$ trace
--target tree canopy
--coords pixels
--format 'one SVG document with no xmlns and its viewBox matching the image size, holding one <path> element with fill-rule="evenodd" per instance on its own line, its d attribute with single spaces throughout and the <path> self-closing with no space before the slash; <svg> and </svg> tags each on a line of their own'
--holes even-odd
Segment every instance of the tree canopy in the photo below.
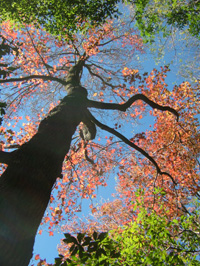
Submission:
<svg viewBox="0 0 200 266">
<path fill-rule="evenodd" d="M 151 40 L 154 36 L 160 32 L 163 32 L 164 36 L 171 34 L 171 27 L 176 27 L 180 29 L 188 29 L 191 35 L 199 37 L 200 31 L 200 27 L 198 22 L 200 19 L 200 5 L 199 1 L 191 0 L 192 1 L 172 0 L 168 1 L 168 0 L 164 1 L 144 0 L 134 1 L 133 8 L 134 6 L 134 19 L 136 19 L 137 26 L 141 31 L 142 35 L 147 37 L 147 40 Z"/>
<path fill-rule="evenodd" d="M 188 29 L 191 35 L 198 37 L 200 32 L 199 21 L 200 6 L 199 1 L 191 0 L 192 1 L 172 0 L 168 1 L 140 0 L 129 1 L 119 0 L 94 1 L 88 0 L 83 1 L 77 0 L 73 1 L 51 0 L 53 1 L 45 0 L 46 1 L 37 0 L 29 1 L 25 0 L 21 1 L 15 0 L 2 0 L 0 4 L 1 20 L 9 19 L 16 23 L 16 22 L 25 23 L 34 23 L 34 25 L 38 27 L 43 26 L 49 32 L 56 35 L 63 35 L 67 33 L 68 37 L 78 30 L 86 30 L 93 25 L 104 23 L 107 18 L 119 17 L 121 13 L 120 9 L 122 4 L 129 4 L 132 8 L 132 13 L 131 15 L 142 35 L 146 41 L 152 41 L 157 33 L 163 32 L 164 36 L 170 34 L 171 30 L 171 26 L 181 29 Z"/>
<path fill-rule="evenodd" d="M 56 1 L 47 0 L 43 1 L 39 0 L 27 1 L 28 0 L 19 1 L 14 0 L 12 1 L 1 1 L 0 5 L 1 17 L 3 20 L 9 18 L 15 22 L 26 23 L 34 23 L 36 27 L 43 26 L 48 31 L 56 35 L 64 34 L 68 34 L 70 35 L 83 27 L 84 28 L 90 27 L 91 25 L 103 23 L 108 17 L 110 18 L 117 14 L 118 12 L 116 5 L 119 1 L 117 0 L 110 0 L 102 1 L 92 0 L 79 1 L 81 0 L 69 1 L 64 1 L 60 0 Z"/>
</svg>

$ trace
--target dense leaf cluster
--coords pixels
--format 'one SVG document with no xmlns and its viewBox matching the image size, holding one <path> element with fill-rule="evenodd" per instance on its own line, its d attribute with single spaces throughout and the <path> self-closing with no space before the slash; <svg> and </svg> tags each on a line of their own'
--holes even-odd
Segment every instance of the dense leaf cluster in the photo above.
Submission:
<svg viewBox="0 0 200 266">
<path fill-rule="evenodd" d="M 65 34 L 71 34 L 77 31 L 78 28 L 87 27 L 91 24 L 100 24 L 104 22 L 107 17 L 112 17 L 118 14 L 118 10 L 115 5 L 120 1 L 118 0 L 108 0 L 104 1 L 92 0 L 76 0 L 72 1 L 68 0 L 67 1 L 57 0 L 35 0 L 31 1 L 25 0 L 16 0 L 10 1 L 4 0 L 0 2 L 1 19 L 8 18 L 17 21 L 27 23 L 33 23 L 37 26 L 41 25 L 45 27 L 46 30 L 56 35 Z"/>
<path fill-rule="evenodd" d="M 103 232 L 99 233 L 95 232 L 90 236 L 84 233 L 78 233 L 76 238 L 69 233 L 65 234 L 65 239 L 62 241 L 66 244 L 70 244 L 71 246 L 69 250 L 70 252 L 70 258 L 67 258 L 63 265 L 64 256 L 60 255 L 59 258 L 55 258 L 55 266 L 64 265 L 79 265 L 81 262 L 81 265 L 110 265 L 110 261 L 116 260 L 120 255 L 115 246 L 115 242 L 108 237 L 108 232 Z"/>
<path fill-rule="evenodd" d="M 136 0 L 134 2 L 135 14 L 135 18 L 137 25 L 141 32 L 141 34 L 147 38 L 147 40 L 152 40 L 156 33 L 163 32 L 164 37 L 165 36 L 171 33 L 171 26 L 178 27 L 176 28 L 183 29 L 187 28 L 191 35 L 198 37 L 200 33 L 200 28 L 199 24 L 200 18 L 200 2 L 192 0 L 191 1 L 173 0 L 166 1 L 144 0 Z"/>
<path fill-rule="evenodd" d="M 192 0 L 190 1 L 171 0 L 167 1 L 143 0 L 128 1 L 112 0 L 101 1 L 95 0 L 76 0 L 72 1 L 52 0 L 35 0 L 31 1 L 25 0 L 10 0 L 12 1 L 2 0 L 0 3 L 1 20 L 9 19 L 16 23 L 16 22 L 25 23 L 33 23 L 38 27 L 42 25 L 47 31 L 55 35 L 68 35 L 68 37 L 79 30 L 86 30 L 93 25 L 98 25 L 104 23 L 107 18 L 119 17 L 120 9 L 119 3 L 128 3 L 133 7 L 134 19 L 142 35 L 147 41 L 152 40 L 157 33 L 161 32 L 165 35 L 170 34 L 170 30 L 169 26 L 174 26 L 180 29 L 187 28 L 191 35 L 198 37 L 200 32 L 199 19 L 200 21 L 200 2 Z"/>
</svg>

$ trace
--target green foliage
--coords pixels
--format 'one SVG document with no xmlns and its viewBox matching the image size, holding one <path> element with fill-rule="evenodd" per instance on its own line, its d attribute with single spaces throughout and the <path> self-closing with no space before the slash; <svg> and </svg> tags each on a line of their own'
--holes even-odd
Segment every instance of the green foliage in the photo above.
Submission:
<svg viewBox="0 0 200 266">
<path fill-rule="evenodd" d="M 135 11 L 135 19 L 138 27 L 141 33 L 147 41 L 152 41 L 157 33 L 162 32 L 164 37 L 171 33 L 171 26 L 178 27 L 176 28 L 182 29 L 187 28 L 191 35 L 199 37 L 200 31 L 200 23 L 199 25 L 200 17 L 200 1 L 196 1 L 190 0 L 192 1 L 172 0 L 165 0 L 161 1 L 155 0 L 149 1 L 151 0 L 136 0 L 133 4 Z"/>
<path fill-rule="evenodd" d="M 31 23 L 38 27 L 42 26 L 49 32 L 57 36 L 64 35 L 72 36 L 75 32 L 85 30 L 94 25 L 103 24 L 107 18 L 119 17 L 120 9 L 117 4 L 126 2 L 132 5 L 135 12 L 134 19 L 142 35 L 146 41 L 152 41 L 157 33 L 162 32 L 164 36 L 170 35 L 171 28 L 168 26 L 174 26 L 182 29 L 187 27 L 191 35 L 198 37 L 200 32 L 200 1 L 165 0 L 161 1 L 155 0 L 134 0 L 136 1 L 126 0 L 75 0 L 71 1 L 55 0 L 1 0 L 0 3 L 1 20 L 9 19 L 15 23 L 18 22 Z"/>
<path fill-rule="evenodd" d="M 70 35 L 84 28 L 90 27 L 90 25 L 99 24 L 104 22 L 107 17 L 117 16 L 118 12 L 116 5 L 119 1 L 119 0 L 75 0 L 71 1 L 71 0 L 62 1 L 64 0 L 31 0 L 33 1 L 25 0 L 2 0 L 0 3 L 1 20 L 9 19 L 15 22 L 33 23 L 38 27 L 42 25 L 47 31 L 53 34 L 58 35 Z"/>
<path fill-rule="evenodd" d="M 161 214 L 157 214 L 154 210 L 148 211 L 145 209 L 143 203 L 138 203 L 135 209 L 137 212 L 137 219 L 124 227 L 107 233 L 100 233 L 94 232 L 92 236 L 89 236 L 85 234 L 78 234 L 76 238 L 69 234 L 65 234 L 64 242 L 71 245 L 69 246 L 70 256 L 62 265 L 125 265 L 161 266 L 190 265 L 200 265 L 199 258 L 200 241 L 199 212 L 199 202 L 196 200 L 196 207 L 195 211 L 172 220 L 167 217 L 165 208 L 161 208 Z M 56 259 L 56 266 L 61 265 L 65 257 L 61 256 Z M 156 194 L 160 193 L 162 195 L 163 191 L 158 191 Z"/>
<path fill-rule="evenodd" d="M 63 242 L 70 245 L 69 251 L 71 256 L 65 260 L 64 264 L 62 264 L 63 260 L 63 256 L 61 255 L 55 259 L 55 266 L 64 265 L 71 265 L 69 266 L 76 265 L 112 265 L 109 263 L 114 263 L 118 257 L 119 257 L 120 253 L 116 251 L 116 243 L 112 239 L 108 237 L 108 233 L 104 232 L 100 233 L 95 232 L 90 236 L 85 234 L 79 233 L 76 238 L 69 234 L 65 234 L 65 238 Z"/>
<path fill-rule="evenodd" d="M 200 243 L 200 239 L 198 233 L 185 228 L 186 224 L 189 229 L 192 225 L 192 222 L 189 218 L 184 216 L 180 219 L 174 219 L 173 221 L 169 221 L 165 215 L 159 216 L 153 210 L 150 214 L 142 207 L 138 216 L 135 222 L 132 223 L 125 227 L 123 232 L 114 238 L 120 245 L 121 254 L 120 255 L 120 259 L 126 263 L 122 265 L 156 265 L 154 266 L 163 265 L 199 265 L 195 255 Z M 191 237 L 192 233 L 194 237 Z"/>
</svg>

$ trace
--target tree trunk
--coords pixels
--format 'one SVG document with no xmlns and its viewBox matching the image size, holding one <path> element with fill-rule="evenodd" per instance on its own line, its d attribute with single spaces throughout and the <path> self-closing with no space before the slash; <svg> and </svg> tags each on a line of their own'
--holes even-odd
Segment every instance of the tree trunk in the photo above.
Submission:
<svg viewBox="0 0 200 266">
<path fill-rule="evenodd" d="M 24 144 L 17 150 L 11 153 L 9 162 L 7 168 L 0 179 L 0 266 L 27 266 L 32 256 L 33 247 L 36 233 L 41 221 L 49 201 L 52 188 L 55 182 L 57 177 L 61 175 L 63 159 L 69 150 L 72 137 L 77 127 L 81 121 L 84 112 L 82 103 L 86 97 L 83 97 L 82 93 L 86 96 L 85 89 L 81 87 L 78 79 L 74 85 L 74 80 L 70 78 L 67 86 L 68 94 L 57 107 L 52 110 L 49 114 L 40 124 L 37 133 L 28 142 Z"/>
</svg>

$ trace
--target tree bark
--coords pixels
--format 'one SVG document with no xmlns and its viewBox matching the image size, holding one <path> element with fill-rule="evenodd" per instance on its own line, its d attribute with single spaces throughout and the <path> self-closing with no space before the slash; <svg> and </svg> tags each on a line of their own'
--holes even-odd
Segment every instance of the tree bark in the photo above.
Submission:
<svg viewBox="0 0 200 266">
<path fill-rule="evenodd" d="M 36 234 L 41 221 L 49 201 L 52 188 L 56 180 L 61 175 L 63 159 L 69 150 L 73 134 L 81 121 L 85 108 L 83 102 L 87 98 L 85 89 L 80 86 L 80 79 L 74 81 L 74 77 L 78 77 L 81 67 L 73 75 L 73 68 L 67 80 L 67 87 L 68 95 L 63 99 L 59 105 L 52 110 L 49 114 L 40 124 L 37 133 L 28 142 L 24 144 L 17 150 L 11 153 L 8 162 L 10 162 L 0 179 L 0 266 L 27 266 L 32 256 L 33 247 Z"/>
</svg>

